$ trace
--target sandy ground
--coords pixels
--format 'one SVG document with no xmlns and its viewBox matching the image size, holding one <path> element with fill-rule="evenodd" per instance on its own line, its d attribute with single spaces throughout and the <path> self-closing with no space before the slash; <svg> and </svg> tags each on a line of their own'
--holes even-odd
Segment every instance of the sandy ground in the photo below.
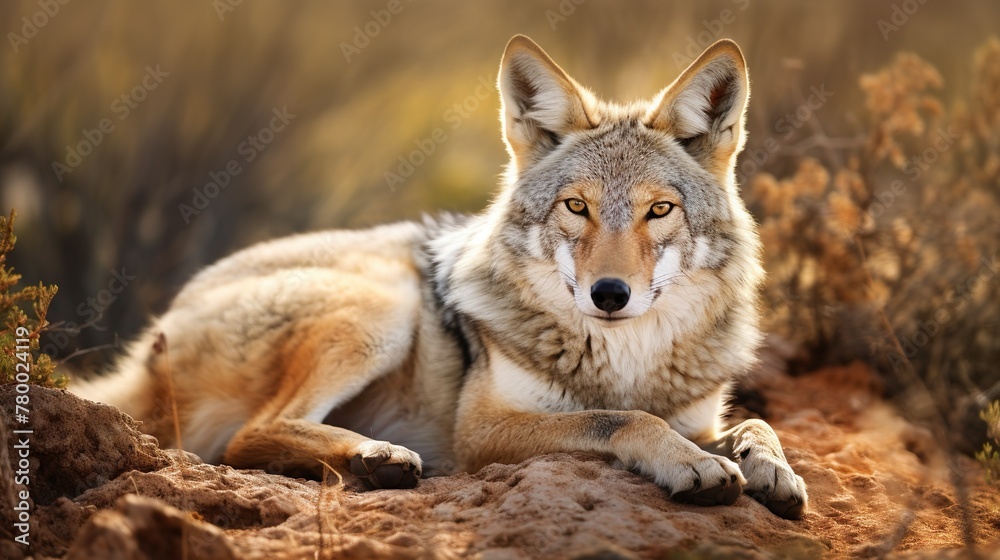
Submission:
<svg viewBox="0 0 1000 560">
<path fill-rule="evenodd" d="M 754 382 L 770 421 L 782 439 L 790 463 L 810 487 L 810 507 L 802 521 L 780 520 L 746 495 L 732 506 L 709 508 L 672 503 L 659 487 L 632 473 L 611 468 L 603 459 L 582 455 L 544 455 L 517 465 L 492 465 L 477 473 L 424 480 L 413 490 L 357 492 L 332 482 L 328 484 L 198 463 L 179 453 L 161 451 L 115 408 L 80 400 L 67 392 L 33 388 L 32 495 L 35 500 L 29 549 L 12 542 L 13 491 L 9 441 L 0 449 L 1 557 L 123 558 L 446 558 L 476 556 L 484 558 L 794 558 L 899 556 L 929 558 L 966 556 L 965 539 L 969 537 L 986 556 L 1000 558 L 1000 491 L 983 485 L 983 474 L 971 458 L 954 461 L 954 471 L 966 479 L 969 497 L 964 509 L 950 481 L 953 476 L 925 430 L 908 423 L 879 398 L 872 374 L 863 366 L 828 369 L 795 378 L 776 373 L 763 375 Z M 13 388 L 0 386 L 2 437 L 10 436 Z M 968 519 L 971 536 L 963 537 L 963 519 Z"/>
</svg>

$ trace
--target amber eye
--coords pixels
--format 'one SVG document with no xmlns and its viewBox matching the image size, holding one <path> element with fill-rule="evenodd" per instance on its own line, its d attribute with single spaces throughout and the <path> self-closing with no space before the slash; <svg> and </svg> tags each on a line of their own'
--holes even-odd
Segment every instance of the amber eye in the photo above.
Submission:
<svg viewBox="0 0 1000 560">
<path fill-rule="evenodd" d="M 652 205 L 647 216 L 648 219 L 660 218 L 669 214 L 675 206 L 673 203 L 667 202 L 661 202 Z"/>
<path fill-rule="evenodd" d="M 580 215 L 587 215 L 587 206 L 585 202 L 579 199 L 570 199 L 566 200 L 566 207 L 573 213 Z"/>
</svg>

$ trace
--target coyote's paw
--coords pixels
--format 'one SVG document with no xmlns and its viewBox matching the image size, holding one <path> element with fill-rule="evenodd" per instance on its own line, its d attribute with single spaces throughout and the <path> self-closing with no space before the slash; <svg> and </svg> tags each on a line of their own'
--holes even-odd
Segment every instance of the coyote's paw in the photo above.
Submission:
<svg viewBox="0 0 1000 560">
<path fill-rule="evenodd" d="M 747 481 L 745 492 L 778 516 L 789 519 L 800 519 L 807 503 L 806 487 L 802 478 L 794 473 L 786 462 L 763 449 L 749 448 L 739 455 L 740 467 Z"/>
<path fill-rule="evenodd" d="M 359 445 L 358 452 L 350 461 L 350 470 L 352 474 L 362 479 L 370 489 L 384 489 L 411 488 L 415 487 L 421 475 L 422 468 L 420 456 L 407 448 L 380 441 L 367 441 Z"/>
<path fill-rule="evenodd" d="M 699 450 L 690 457 L 655 466 L 652 474 L 656 483 L 670 492 L 672 500 L 704 506 L 719 505 L 732 505 L 741 493 L 741 486 L 745 481 L 737 465 L 726 458 Z"/>
</svg>

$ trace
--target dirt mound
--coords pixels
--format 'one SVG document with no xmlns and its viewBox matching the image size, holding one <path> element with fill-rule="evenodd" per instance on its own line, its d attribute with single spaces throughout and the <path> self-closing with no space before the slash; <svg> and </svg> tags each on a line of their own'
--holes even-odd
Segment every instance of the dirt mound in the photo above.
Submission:
<svg viewBox="0 0 1000 560">
<path fill-rule="evenodd" d="M 1 385 L 0 390 L 0 422 L 4 427 L 4 434 L 14 436 L 14 430 L 30 429 L 34 434 L 16 434 L 16 438 L 27 438 L 29 442 L 32 483 L 31 493 L 36 505 L 48 505 L 61 496 L 73 498 L 90 488 L 98 487 L 128 471 L 151 471 L 169 465 L 167 455 L 158 448 L 156 439 L 139 433 L 137 422 L 114 407 L 71 398 L 66 392 L 31 386 L 30 390 L 29 423 L 25 425 L 15 423 L 14 413 L 17 393 L 14 385 Z M 12 462 L 6 461 L 0 464 L 0 472 L 6 473 Z M 10 484 L 11 478 L 4 475 L 0 485 Z"/>
<path fill-rule="evenodd" d="M 696 556 L 753 558 L 843 556 L 880 556 L 889 551 L 934 557 L 944 549 L 961 547 L 967 537 L 983 548 L 1000 540 L 1000 492 L 982 485 L 983 475 L 973 461 L 961 460 L 949 467 L 936 451 L 927 432 L 908 423 L 880 399 L 868 369 L 858 366 L 829 369 L 794 379 L 773 372 L 756 381 L 757 409 L 763 410 L 783 440 L 790 463 L 809 485 L 811 505 L 802 522 L 780 520 L 746 495 L 733 506 L 708 508 L 672 503 L 660 488 L 630 472 L 613 469 L 604 460 L 580 454 L 541 456 L 517 465 L 492 465 L 477 473 L 423 480 L 416 489 L 359 493 L 341 486 L 198 463 L 190 455 L 162 451 L 137 431 L 135 422 L 112 407 L 83 401 L 69 393 L 32 387 L 31 489 L 34 500 L 30 549 L 4 539 L 0 543 L 2 557 L 140 558 L 407 558 L 481 556 L 485 558 L 558 557 L 620 558 L 651 557 L 688 552 Z M 0 461 L 4 532 L 10 532 L 13 492 L 9 455 Z M 968 483 L 968 507 L 963 511 L 950 480 L 963 475 Z M 14 390 L 3 386 L 0 395 L 3 411 L 12 411 Z M 15 427 L 10 416 L 0 412 L 6 439 Z M 9 453 L 14 442 L 5 442 L 0 454 Z M 970 530 L 962 530 L 966 511 Z"/>
</svg>

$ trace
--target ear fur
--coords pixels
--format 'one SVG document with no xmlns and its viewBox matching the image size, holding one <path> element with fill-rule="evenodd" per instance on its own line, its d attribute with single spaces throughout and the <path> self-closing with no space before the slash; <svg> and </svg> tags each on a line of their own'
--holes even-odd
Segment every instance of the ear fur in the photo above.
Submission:
<svg viewBox="0 0 1000 560">
<path fill-rule="evenodd" d="M 535 43 L 526 36 L 516 35 L 509 41 L 502 59 L 498 81 L 501 94 L 504 139 L 517 166 L 523 169 L 535 162 L 558 145 L 562 136 L 571 131 L 592 128 L 599 124 L 593 107 L 595 103 L 593 95 L 574 81 Z"/>
<path fill-rule="evenodd" d="M 749 81 L 744 57 L 735 42 L 724 38 L 708 47 L 673 83 L 660 93 L 646 117 L 646 125 L 674 136 L 697 161 L 716 174 L 731 174 L 735 158 L 743 146 L 745 135 L 744 127 L 745 113 L 749 96 Z"/>
</svg>

